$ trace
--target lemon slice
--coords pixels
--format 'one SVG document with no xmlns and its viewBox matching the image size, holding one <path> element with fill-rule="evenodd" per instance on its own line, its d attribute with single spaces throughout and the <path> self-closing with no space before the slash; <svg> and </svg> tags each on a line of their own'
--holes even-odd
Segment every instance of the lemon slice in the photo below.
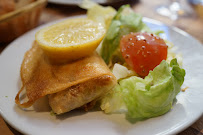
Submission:
<svg viewBox="0 0 203 135">
<path fill-rule="evenodd" d="M 106 31 L 104 26 L 102 24 L 86 18 L 75 18 L 73 19 L 69 19 L 59 23 L 53 25 L 42 29 L 38 32 L 36 33 L 35 38 L 40 47 L 42 48 L 45 53 L 49 58 L 55 62 L 65 62 L 75 60 L 86 56 L 89 55 L 95 50 L 102 40 Z"/>
</svg>

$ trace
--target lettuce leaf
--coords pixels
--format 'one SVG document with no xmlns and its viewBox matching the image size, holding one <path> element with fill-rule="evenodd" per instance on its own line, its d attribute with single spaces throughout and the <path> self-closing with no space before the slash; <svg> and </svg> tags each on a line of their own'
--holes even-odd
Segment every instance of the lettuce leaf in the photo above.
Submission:
<svg viewBox="0 0 203 135">
<path fill-rule="evenodd" d="M 109 64 L 111 59 L 115 52 L 118 53 L 118 52 L 119 51 L 116 51 L 119 47 L 120 38 L 124 35 L 128 34 L 131 32 L 151 32 L 150 30 L 144 22 L 142 22 L 142 16 L 138 14 L 134 13 L 134 12 L 130 7 L 129 5 L 123 5 L 118 11 L 114 18 L 112 20 L 108 30 L 102 44 L 101 53 L 101 55 L 104 60 L 107 64 L 107 65 Z M 119 54 L 115 54 L 118 55 L 120 55 Z M 119 52 L 120 53 L 120 50 Z"/>
<path fill-rule="evenodd" d="M 98 4 L 92 1 L 88 0 L 83 0 L 81 4 L 79 6 L 84 9 L 87 9 L 87 18 L 91 19 L 92 20 L 96 21 L 103 24 L 108 28 L 111 22 L 111 21 L 115 15 L 117 11 L 112 7 L 111 6 L 107 6 L 105 7 Z"/>
<path fill-rule="evenodd" d="M 112 93 L 102 100 L 101 109 L 107 113 L 111 113 L 120 112 L 125 108 L 127 109 L 121 112 L 126 112 L 126 117 L 132 119 L 136 121 L 158 116 L 163 115 L 171 109 L 173 102 L 176 97 L 176 95 L 180 92 L 181 86 L 184 82 L 185 70 L 179 67 L 176 59 L 173 59 L 169 64 L 164 60 L 152 71 L 150 71 L 149 75 L 143 79 L 136 76 L 132 76 L 128 78 L 124 79 L 119 82 L 118 86 L 116 86 Z"/>
</svg>

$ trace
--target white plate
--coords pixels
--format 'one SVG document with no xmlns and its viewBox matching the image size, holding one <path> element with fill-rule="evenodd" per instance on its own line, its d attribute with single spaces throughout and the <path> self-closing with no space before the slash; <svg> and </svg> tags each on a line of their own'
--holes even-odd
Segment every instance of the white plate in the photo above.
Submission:
<svg viewBox="0 0 203 135">
<path fill-rule="evenodd" d="M 48 0 L 48 2 L 55 4 L 72 5 L 76 5 L 80 4 L 83 0 Z M 122 0 L 91 0 L 93 1 L 100 4 L 104 4 L 113 3 L 121 1 L 124 1 Z"/>
<path fill-rule="evenodd" d="M 33 30 L 27 33 L 10 44 L 3 52 L 0 56 L 0 113 L 9 124 L 21 132 L 27 134 L 47 135 L 45 134 L 54 135 L 59 134 L 82 135 L 119 135 L 123 134 L 132 135 L 164 134 L 174 134 L 179 132 L 190 126 L 194 122 L 202 115 L 203 109 L 203 69 L 202 71 L 203 63 L 203 47 L 200 42 L 199 42 L 186 33 L 176 28 L 170 28 L 156 21 L 145 18 L 145 22 L 153 29 L 161 29 L 165 30 L 168 39 L 178 46 L 183 55 L 184 61 L 184 67 L 186 71 L 186 76 L 183 88 L 184 87 L 189 86 L 186 92 L 180 92 L 177 96 L 177 101 L 174 105 L 172 110 L 165 115 L 132 124 L 126 120 L 124 115 L 119 114 L 107 115 L 100 111 L 92 111 L 86 113 L 82 111 L 73 111 L 57 117 L 50 115 L 50 112 L 44 111 L 25 111 L 16 106 L 14 102 L 14 99 L 21 85 L 20 76 L 20 67 L 25 52 L 30 48 L 33 41 L 35 33 L 40 29 L 45 26 L 55 23 L 55 22 L 44 25 Z"/>
</svg>

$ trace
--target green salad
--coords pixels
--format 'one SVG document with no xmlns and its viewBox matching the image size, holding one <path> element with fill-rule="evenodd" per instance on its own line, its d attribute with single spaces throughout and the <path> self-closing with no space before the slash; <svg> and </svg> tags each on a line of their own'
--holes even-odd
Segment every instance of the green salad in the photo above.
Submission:
<svg viewBox="0 0 203 135">
<path fill-rule="evenodd" d="M 185 70 L 181 68 L 181 62 L 178 62 L 180 56 L 172 52 L 173 45 L 159 37 L 159 33 L 163 31 L 157 31 L 153 32 L 142 20 L 142 16 L 134 12 L 129 5 L 124 5 L 117 11 L 111 7 L 103 7 L 94 3 L 85 1 L 87 2 L 81 6 L 88 9 L 88 17 L 106 25 L 107 31 L 106 35 L 98 49 L 98 51 L 101 56 L 117 78 L 117 84 L 101 101 L 101 109 L 106 113 L 124 113 L 128 119 L 141 120 L 162 115 L 169 111 L 171 109 L 176 96 L 181 91 L 181 86 L 184 82 Z"/>
</svg>

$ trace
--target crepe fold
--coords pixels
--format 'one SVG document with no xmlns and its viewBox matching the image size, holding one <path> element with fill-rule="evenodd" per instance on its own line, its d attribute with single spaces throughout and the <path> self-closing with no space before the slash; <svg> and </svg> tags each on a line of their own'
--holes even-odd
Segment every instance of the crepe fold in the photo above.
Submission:
<svg viewBox="0 0 203 135">
<path fill-rule="evenodd" d="M 24 108 L 30 107 L 36 100 L 47 95 L 48 95 L 49 103 L 52 109 L 55 113 L 60 114 L 82 106 L 102 96 L 114 87 L 116 83 L 116 79 L 104 62 L 103 60 L 96 52 L 89 56 L 73 62 L 62 64 L 52 64 L 48 59 L 36 42 L 34 42 L 32 48 L 28 51 L 26 53 L 23 60 L 20 73 L 21 73 L 22 86 L 15 99 L 16 104 Z M 26 95 L 28 100 L 22 103 L 20 101 L 20 94 L 25 87 L 26 91 Z"/>
</svg>

